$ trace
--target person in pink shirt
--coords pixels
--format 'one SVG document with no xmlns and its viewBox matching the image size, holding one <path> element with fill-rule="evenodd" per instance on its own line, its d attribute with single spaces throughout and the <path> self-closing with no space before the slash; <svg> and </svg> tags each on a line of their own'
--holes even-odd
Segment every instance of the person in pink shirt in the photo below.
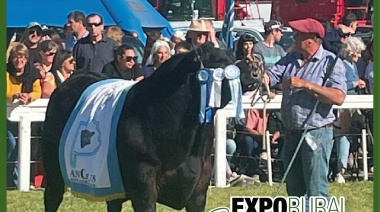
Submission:
<svg viewBox="0 0 380 212">
<path fill-rule="evenodd" d="M 246 111 L 246 121 L 245 126 L 243 132 L 239 137 L 238 141 L 238 147 L 240 154 L 242 158 L 240 167 L 240 173 L 245 174 L 249 176 L 253 175 L 257 167 L 254 162 L 253 157 L 255 156 L 259 156 L 262 151 L 262 137 L 264 133 L 264 124 L 267 120 L 268 116 L 264 119 L 262 111 L 255 109 L 250 109 Z"/>
</svg>

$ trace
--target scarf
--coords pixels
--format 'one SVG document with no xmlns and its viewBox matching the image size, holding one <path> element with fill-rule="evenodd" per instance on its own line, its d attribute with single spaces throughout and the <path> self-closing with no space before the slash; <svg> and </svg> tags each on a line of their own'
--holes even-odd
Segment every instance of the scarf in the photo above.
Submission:
<svg viewBox="0 0 380 212">
<path fill-rule="evenodd" d="M 12 62 L 8 62 L 6 66 L 7 69 L 6 69 L 8 73 L 12 76 L 18 81 L 22 83 L 21 92 L 24 93 L 31 93 L 33 90 L 33 84 L 35 81 L 36 80 L 41 78 L 41 76 L 37 68 L 36 68 L 32 65 L 30 63 L 26 63 L 26 64 L 24 68 L 24 72 L 22 75 L 18 76 L 17 77 L 17 72 L 15 67 L 13 63 Z"/>
</svg>

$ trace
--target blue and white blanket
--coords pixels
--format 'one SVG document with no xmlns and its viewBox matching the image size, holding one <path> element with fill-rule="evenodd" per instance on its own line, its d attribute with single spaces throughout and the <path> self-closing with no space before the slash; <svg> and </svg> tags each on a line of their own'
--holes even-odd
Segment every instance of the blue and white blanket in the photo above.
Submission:
<svg viewBox="0 0 380 212">
<path fill-rule="evenodd" d="M 76 196 L 93 200 L 106 201 L 125 197 L 123 184 L 120 172 L 117 152 L 116 149 L 116 136 L 118 120 L 125 101 L 126 96 L 129 90 L 136 82 L 118 79 L 108 79 L 90 85 L 84 92 L 77 103 L 67 122 L 61 137 L 59 151 L 59 158 L 62 175 L 65 183 Z"/>
</svg>

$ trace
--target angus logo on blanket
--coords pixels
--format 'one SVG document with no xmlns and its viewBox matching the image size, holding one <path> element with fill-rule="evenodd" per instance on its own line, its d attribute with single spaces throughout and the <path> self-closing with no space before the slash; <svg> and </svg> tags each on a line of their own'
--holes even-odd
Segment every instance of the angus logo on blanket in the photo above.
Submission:
<svg viewBox="0 0 380 212">
<path fill-rule="evenodd" d="M 96 133 L 94 132 L 90 132 L 90 131 L 86 129 L 87 130 L 82 130 L 81 133 L 81 148 L 83 148 L 88 145 L 91 144 L 91 137 Z"/>
<path fill-rule="evenodd" d="M 96 175 L 90 174 L 85 171 L 85 169 L 80 169 L 82 170 L 71 170 L 70 177 L 70 179 L 74 182 L 89 185 L 94 185 L 96 182 Z"/>
</svg>

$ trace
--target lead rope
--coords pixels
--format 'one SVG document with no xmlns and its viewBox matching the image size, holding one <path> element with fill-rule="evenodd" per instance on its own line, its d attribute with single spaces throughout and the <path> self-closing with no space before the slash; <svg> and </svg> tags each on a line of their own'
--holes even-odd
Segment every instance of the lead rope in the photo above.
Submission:
<svg viewBox="0 0 380 212">
<path fill-rule="evenodd" d="M 269 148 L 266 145 L 266 135 L 265 133 L 267 129 L 267 105 L 274 96 L 271 92 L 269 86 L 268 82 L 266 82 L 264 78 L 265 74 L 265 65 L 263 60 L 259 58 L 258 54 L 254 53 L 253 56 L 254 60 L 249 62 L 249 66 L 254 70 L 256 70 L 253 74 L 252 72 L 252 77 L 257 78 L 258 82 L 259 82 L 258 87 L 254 92 L 251 97 L 252 100 L 251 103 L 252 108 L 260 99 L 263 101 L 263 132 L 264 132 L 262 136 L 263 145 L 263 149 Z M 258 92 L 260 96 L 256 99 Z M 264 92 L 263 87 L 264 87 L 266 92 Z M 256 75 L 257 77 L 254 76 Z"/>
</svg>

